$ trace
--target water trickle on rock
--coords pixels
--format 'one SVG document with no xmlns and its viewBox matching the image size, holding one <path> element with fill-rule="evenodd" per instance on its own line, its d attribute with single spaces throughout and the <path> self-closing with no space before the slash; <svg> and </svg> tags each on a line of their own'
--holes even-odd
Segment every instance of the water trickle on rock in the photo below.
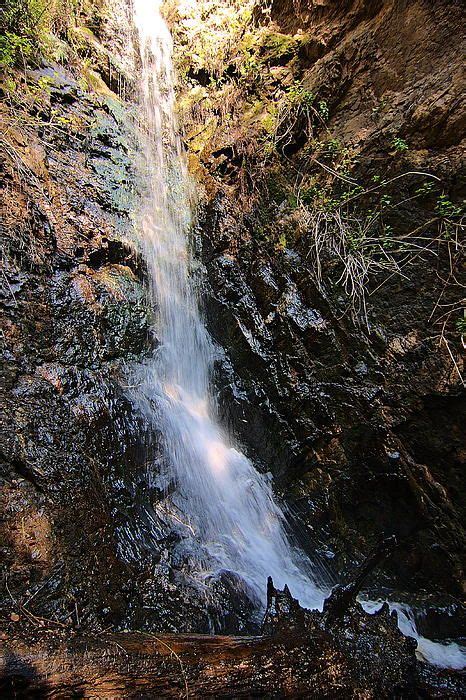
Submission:
<svg viewBox="0 0 466 700">
<path fill-rule="evenodd" d="M 191 224 L 191 187 L 176 121 L 171 35 L 160 13 L 159 3 L 134 0 L 134 21 L 138 31 L 142 70 L 140 97 L 140 135 L 144 162 L 142 169 L 143 190 L 136 218 L 152 285 L 150 291 L 156 316 L 155 332 L 160 344 L 139 377 L 137 397 L 161 436 L 167 482 L 173 481 L 173 491 L 164 497 L 164 510 L 183 539 L 177 548 L 192 576 L 200 581 L 226 570 L 245 580 L 252 598 L 264 602 L 267 576 L 271 575 L 278 586 L 288 584 L 294 596 L 307 606 L 320 606 L 324 595 L 316 583 L 310 561 L 293 548 L 285 531 L 284 515 L 273 497 L 270 484 L 254 467 L 249 459 L 232 445 L 217 419 L 210 381 L 214 353 L 212 344 L 201 319 L 195 287 L 190 277 L 187 240 Z"/>
</svg>

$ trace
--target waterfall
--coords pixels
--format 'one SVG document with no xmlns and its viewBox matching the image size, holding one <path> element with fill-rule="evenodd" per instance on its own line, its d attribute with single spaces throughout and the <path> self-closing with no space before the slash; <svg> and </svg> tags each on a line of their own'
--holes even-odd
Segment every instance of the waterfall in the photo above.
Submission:
<svg viewBox="0 0 466 700">
<path fill-rule="evenodd" d="M 134 20 L 139 36 L 142 71 L 140 98 L 140 134 L 144 161 L 142 170 L 143 192 L 137 214 L 137 223 L 152 285 L 150 292 L 156 315 L 155 334 L 160 344 L 139 378 L 139 399 L 161 435 L 163 458 L 167 471 L 167 482 L 173 482 L 172 492 L 164 499 L 164 508 L 182 537 L 182 553 L 192 574 L 202 580 L 217 572 L 228 571 L 244 580 L 252 597 L 264 602 L 267 576 L 271 575 L 278 586 L 288 584 L 294 596 L 307 606 L 321 606 L 323 595 L 316 582 L 310 562 L 292 547 L 285 530 L 284 515 L 272 494 L 271 486 L 241 451 L 232 444 L 217 420 L 210 379 L 214 355 L 211 341 L 201 319 L 196 291 L 190 278 L 187 239 L 191 224 L 191 188 L 184 154 L 175 119 L 175 101 L 171 35 L 160 13 L 159 1 L 134 0 Z"/>
<path fill-rule="evenodd" d="M 264 603 L 267 577 L 272 576 L 277 587 L 287 586 L 304 607 L 321 608 L 326 592 L 315 568 L 304 554 L 293 547 L 287 534 L 284 514 L 274 498 L 269 481 L 256 470 L 251 462 L 230 440 L 218 422 L 210 379 L 214 355 L 212 343 L 202 322 L 195 287 L 190 276 L 190 262 L 187 241 L 192 221 L 192 190 L 175 116 L 175 100 L 171 34 L 160 12 L 161 0 L 133 0 L 134 21 L 139 37 L 141 68 L 140 99 L 141 195 L 136 214 L 136 221 L 151 282 L 150 294 L 156 318 L 154 332 L 159 344 L 150 360 L 139 368 L 134 396 L 160 437 L 164 472 L 157 479 L 166 486 L 163 502 L 163 514 L 180 538 L 177 555 L 194 581 L 202 585 L 213 575 L 226 571 L 231 573 L 247 587 L 249 597 L 260 607 Z M 418 640 L 420 655 L 437 665 L 461 668 L 464 661 L 464 650 L 456 644 L 442 645 L 419 636 L 410 609 L 393 602 L 391 607 L 398 610 L 400 629 Z M 363 600 L 366 610 L 375 610 L 378 604 Z M 145 526 L 150 527 L 154 517 L 147 515 Z"/>
</svg>

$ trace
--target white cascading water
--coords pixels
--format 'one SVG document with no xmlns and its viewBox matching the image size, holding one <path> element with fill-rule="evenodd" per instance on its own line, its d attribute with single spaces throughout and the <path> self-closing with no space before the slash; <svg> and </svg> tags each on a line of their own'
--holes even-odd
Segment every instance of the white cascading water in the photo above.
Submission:
<svg viewBox="0 0 466 700">
<path fill-rule="evenodd" d="M 137 221 L 153 286 L 152 291 L 157 318 L 156 334 L 160 344 L 152 361 L 145 366 L 138 390 L 151 410 L 155 410 L 166 462 L 176 485 L 168 506 L 178 527 L 184 529 L 185 547 L 192 568 L 200 578 L 221 570 L 232 571 L 245 579 L 260 600 L 264 599 L 267 576 L 271 575 L 278 587 L 288 583 L 294 595 L 308 606 L 319 606 L 324 595 L 313 580 L 311 563 L 292 548 L 285 532 L 283 514 L 273 498 L 270 486 L 243 454 L 231 445 L 217 422 L 210 384 L 213 349 L 199 312 L 196 294 L 190 279 L 187 237 L 191 223 L 190 181 L 175 118 L 175 101 L 171 35 L 161 15 L 158 1 L 134 0 L 134 21 L 138 31 L 142 66 L 141 100 L 141 138 L 144 160 L 144 190 Z"/>
<path fill-rule="evenodd" d="M 218 423 L 210 383 L 213 348 L 200 316 L 197 297 L 190 278 L 187 238 L 191 224 L 191 187 L 175 116 L 175 101 L 171 34 L 160 12 L 161 0 L 133 0 L 134 23 L 139 35 L 142 71 L 140 97 L 140 137 L 143 162 L 141 173 L 143 191 L 136 218 L 152 285 L 151 293 L 156 316 L 156 335 L 160 344 L 152 359 L 142 367 L 137 382 L 137 398 L 160 433 L 168 476 L 175 486 L 164 498 L 165 513 L 182 538 L 183 556 L 193 577 L 201 584 L 210 575 L 226 570 L 240 576 L 248 584 L 251 595 L 264 603 L 266 578 L 271 575 L 278 588 L 288 584 L 293 595 L 306 607 L 321 608 L 327 591 L 317 580 L 316 572 L 307 557 L 292 546 L 286 533 L 284 515 L 273 497 L 270 485 L 243 454 L 232 446 Z M 419 636 L 411 620 L 402 614 L 400 627 L 418 639 L 421 654 L 433 663 L 459 668 L 464 661 L 460 646 L 436 644 Z"/>
</svg>

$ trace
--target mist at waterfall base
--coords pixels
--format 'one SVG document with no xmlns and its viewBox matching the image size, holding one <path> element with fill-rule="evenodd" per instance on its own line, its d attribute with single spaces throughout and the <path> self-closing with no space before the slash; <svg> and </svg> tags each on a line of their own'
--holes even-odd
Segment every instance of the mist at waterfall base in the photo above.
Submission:
<svg viewBox="0 0 466 700">
<path fill-rule="evenodd" d="M 267 577 L 271 575 L 276 586 L 282 589 L 286 583 L 304 607 L 321 609 L 329 590 L 322 570 L 292 543 L 283 512 L 274 498 L 269 480 L 257 471 L 249 459 L 232 444 L 217 420 L 215 402 L 210 382 L 214 357 L 213 346 L 201 319 L 196 289 L 191 277 L 187 240 L 190 231 L 193 193 L 175 117 L 175 101 L 171 35 L 160 13 L 160 1 L 134 0 L 134 23 L 138 33 L 140 54 L 139 134 L 141 147 L 140 177 L 142 194 L 134 217 L 151 281 L 149 292 L 155 316 L 154 334 L 159 344 L 149 361 L 135 368 L 131 381 L 133 398 L 158 436 L 162 454 L 155 469 L 148 468 L 147 477 L 162 495 L 154 507 L 146 507 L 139 531 L 133 534 L 129 549 L 138 550 L 138 538 L 156 543 L 160 530 L 169 529 L 177 535 L 172 554 L 187 580 L 209 595 L 209 580 L 226 572 L 246 594 L 258 611 L 263 610 Z M 402 612 L 400 628 L 418 639 L 422 654 L 431 662 L 459 668 L 461 649 L 456 645 L 443 646 L 420 638 L 408 613 Z"/>
</svg>

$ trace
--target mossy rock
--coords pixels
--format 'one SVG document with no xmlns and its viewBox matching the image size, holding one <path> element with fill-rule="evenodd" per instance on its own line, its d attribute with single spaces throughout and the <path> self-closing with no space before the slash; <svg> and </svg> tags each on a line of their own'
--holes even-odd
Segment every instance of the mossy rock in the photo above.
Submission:
<svg viewBox="0 0 466 700">
<path fill-rule="evenodd" d="M 301 39 L 287 34 L 275 33 L 267 33 L 262 39 L 260 48 L 261 54 L 266 61 L 270 63 L 273 63 L 277 61 L 283 62 L 284 59 L 289 60 L 297 53 L 301 43 Z"/>
<path fill-rule="evenodd" d="M 92 91 L 98 94 L 116 98 L 118 97 L 115 94 L 107 85 L 102 78 L 99 73 L 87 66 L 83 66 L 81 70 L 82 77 L 85 82 L 87 87 Z"/>
<path fill-rule="evenodd" d="M 193 130 L 188 134 L 187 139 L 189 144 L 189 148 L 192 153 L 196 153 L 203 157 L 208 157 L 213 147 L 214 138 L 218 125 L 218 120 L 216 117 L 212 117 L 203 125 Z"/>
<path fill-rule="evenodd" d="M 112 112 L 109 114 L 102 110 L 95 110 L 94 117 L 91 125 L 90 134 L 93 142 L 97 141 L 107 146 L 122 148 L 127 152 L 129 149 L 129 136 L 122 131 L 121 126 L 124 119 L 123 110 L 119 114 L 117 108 L 113 104 L 114 100 L 109 100 L 105 102 L 112 105 Z M 118 115 L 119 121 L 115 118 L 115 111 Z"/>
<path fill-rule="evenodd" d="M 195 106 L 200 105 L 205 109 L 210 109 L 213 105 L 212 101 L 206 88 L 198 84 L 182 96 L 177 103 L 177 109 L 182 118 L 185 114 L 189 117 L 191 111 Z"/>
<path fill-rule="evenodd" d="M 91 164 L 98 178 L 99 190 L 99 194 L 101 194 L 102 205 L 113 211 L 124 213 L 130 213 L 133 201 L 133 195 L 131 185 L 131 179 L 128 169 L 128 160 L 124 158 L 120 152 L 113 149 L 109 149 L 112 154 L 112 158 L 93 158 Z"/>
</svg>

